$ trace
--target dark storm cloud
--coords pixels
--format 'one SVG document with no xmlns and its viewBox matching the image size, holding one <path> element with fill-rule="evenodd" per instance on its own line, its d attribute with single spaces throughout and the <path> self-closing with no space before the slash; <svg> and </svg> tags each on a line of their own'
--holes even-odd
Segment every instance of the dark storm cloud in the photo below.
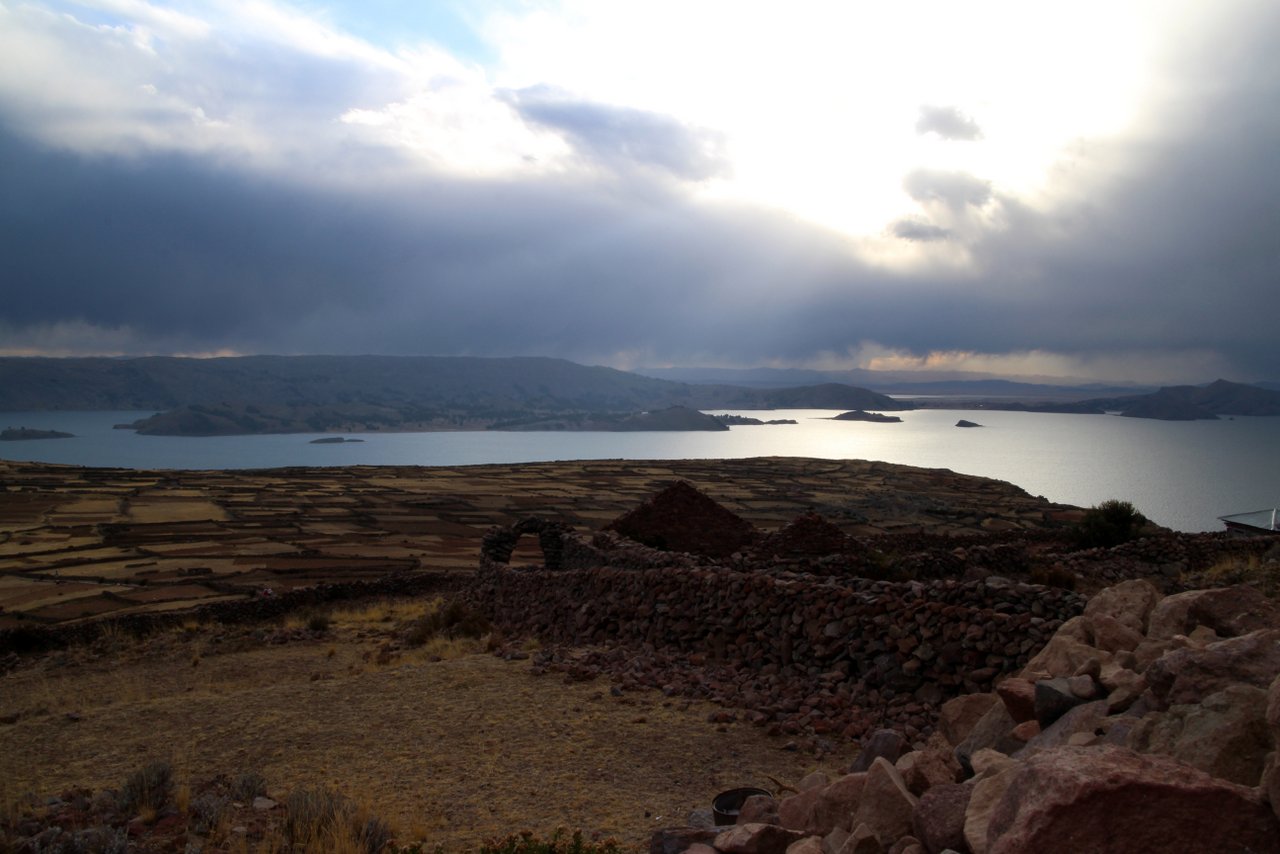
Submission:
<svg viewBox="0 0 1280 854">
<path fill-rule="evenodd" d="M 976 122 L 954 107 L 922 106 L 915 127 L 917 133 L 921 135 L 933 133 L 943 139 L 952 140 L 970 141 L 982 138 L 982 131 Z"/>
<path fill-rule="evenodd" d="M 909 173 L 903 180 L 903 187 L 910 197 L 921 202 L 940 202 L 953 210 L 961 210 L 966 206 L 982 207 L 991 199 L 991 184 L 967 173 L 924 169 L 918 169 Z"/>
<path fill-rule="evenodd" d="M 953 237 L 953 233 L 949 230 L 916 218 L 908 217 L 893 222 L 889 227 L 890 232 L 895 236 L 901 239 L 917 242 L 933 242 L 949 240 Z"/>
<path fill-rule="evenodd" d="M 852 241 L 790 217 L 728 204 L 700 205 L 667 180 L 642 195 L 608 176 L 477 179 L 406 176 L 391 186 L 347 180 L 327 191 L 196 155 L 86 157 L 44 149 L 24 136 L 0 133 L 0 252 L 5 298 L 0 304 L 0 348 L 55 326 L 109 330 L 124 350 L 178 349 L 259 352 L 543 354 L 589 361 L 634 352 L 668 362 L 802 360 L 871 342 L 917 354 L 944 349 L 996 353 L 1041 350 L 1085 357 L 1203 350 L 1231 367 L 1231 378 L 1280 378 L 1275 306 L 1280 270 L 1280 66 L 1273 58 L 1279 11 L 1262 10 L 1220 50 L 1221 34 L 1187 63 L 1177 101 L 1145 120 L 1153 131 L 1129 144 L 1120 138 L 1092 144 L 1060 194 L 1051 185 L 1034 208 L 965 173 L 916 171 L 903 184 L 933 216 L 983 208 L 983 221 L 956 225 L 946 242 L 928 218 L 906 218 L 888 227 L 914 251 L 972 258 L 972 266 L 922 263 L 906 271 L 860 261 Z M 707 175 L 719 161 L 702 159 L 699 136 L 651 115 L 522 95 L 515 103 L 528 120 L 562 132 L 585 154 L 623 172 L 636 164 L 681 178 Z M 341 167 L 353 174 L 389 155 L 351 143 Z"/>
<path fill-rule="evenodd" d="M 640 165 L 661 169 L 680 179 L 703 180 L 727 173 L 723 139 L 720 134 L 684 124 L 668 116 L 640 110 L 584 101 L 544 85 L 504 93 L 504 99 L 527 123 L 560 133 L 581 154 L 615 169 Z"/>
</svg>

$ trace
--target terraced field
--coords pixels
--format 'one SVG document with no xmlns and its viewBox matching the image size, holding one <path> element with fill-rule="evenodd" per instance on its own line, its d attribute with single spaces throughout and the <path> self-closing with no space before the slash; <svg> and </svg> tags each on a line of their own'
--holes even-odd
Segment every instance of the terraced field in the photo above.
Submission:
<svg viewBox="0 0 1280 854">
<path fill-rule="evenodd" d="M 117 614 L 172 609 L 331 582 L 381 578 L 393 573 L 450 572 L 474 568 L 483 531 L 531 515 L 551 517 L 583 530 L 597 530 L 675 479 L 685 479 L 762 530 L 777 529 L 804 511 L 814 509 L 853 535 L 904 532 L 956 533 L 1037 528 L 1074 512 L 1001 482 L 940 471 L 861 461 L 768 458 L 718 461 L 591 461 L 441 468 L 403 467 L 305 468 L 250 471 L 143 471 L 0 462 L 0 626 L 51 624 Z"/>
</svg>

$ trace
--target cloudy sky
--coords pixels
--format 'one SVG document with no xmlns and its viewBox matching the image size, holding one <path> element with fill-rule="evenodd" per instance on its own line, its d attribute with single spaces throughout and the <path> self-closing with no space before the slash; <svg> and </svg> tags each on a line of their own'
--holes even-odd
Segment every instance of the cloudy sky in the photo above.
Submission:
<svg viewBox="0 0 1280 854">
<path fill-rule="evenodd" d="M 811 2 L 564 0 L 244 0 L 0 2 L 0 354 L 315 353 L 550 355 L 621 367 L 677 365 L 908 368 L 1150 382 L 1280 379 L 1280 5 L 1272 0 Z"/>
</svg>

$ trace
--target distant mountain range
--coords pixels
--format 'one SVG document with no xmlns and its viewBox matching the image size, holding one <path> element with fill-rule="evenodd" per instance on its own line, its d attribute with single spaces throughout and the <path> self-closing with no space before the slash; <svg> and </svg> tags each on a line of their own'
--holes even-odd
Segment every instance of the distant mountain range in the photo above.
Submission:
<svg viewBox="0 0 1280 854">
<path fill-rule="evenodd" d="M 1090 413 L 1117 412 L 1126 416 L 1171 419 L 1213 418 L 1222 415 L 1280 415 L 1280 391 L 1221 380 L 1206 386 L 1171 386 L 1146 394 L 1102 395 L 1098 391 L 1115 387 L 1059 387 L 991 380 L 914 384 L 919 398 L 900 401 L 866 388 L 831 382 L 768 388 L 716 383 L 689 383 L 547 358 L 333 356 L 256 356 L 210 359 L 155 357 L 132 359 L 86 358 L 0 358 L 0 411 L 81 410 L 151 410 L 159 413 L 129 426 L 145 434 L 180 435 L 443 429 L 566 430 L 720 430 L 726 425 L 701 415 L 698 410 L 812 409 L 894 411 L 923 407 Z M 813 378 L 823 373 L 785 374 Z"/>
<path fill-rule="evenodd" d="M 553 421 L 562 429 L 691 429 L 686 424 L 703 423 L 702 429 L 721 429 L 716 423 L 672 415 L 637 420 L 620 417 L 678 406 L 695 410 L 805 408 L 902 410 L 913 406 L 867 390 L 833 383 L 781 389 L 763 389 L 724 385 L 691 385 L 550 358 L 330 356 L 256 356 L 210 359 L 155 357 L 132 359 L 84 358 L 70 359 L 0 358 L 0 411 L 79 410 L 160 410 L 161 414 L 137 423 L 139 433 L 182 435 L 416 429 L 529 429 Z"/>
<path fill-rule="evenodd" d="M 1155 390 L 1155 386 L 1105 384 L 1099 383 L 1069 384 L 1019 381 L 965 374 L 921 380 L 919 373 L 869 370 L 826 371 L 802 369 L 753 368 L 748 369 L 694 368 L 639 368 L 635 372 L 644 376 L 688 383 L 721 383 L 752 387 L 780 387 L 835 383 L 849 384 L 890 395 L 964 397 L 986 396 L 1024 399 L 1069 400 L 1148 393 Z"/>
</svg>

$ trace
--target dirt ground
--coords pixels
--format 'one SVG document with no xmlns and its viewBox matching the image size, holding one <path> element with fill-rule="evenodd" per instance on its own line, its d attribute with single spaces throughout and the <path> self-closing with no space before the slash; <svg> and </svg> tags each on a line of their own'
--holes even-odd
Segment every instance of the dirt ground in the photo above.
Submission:
<svg viewBox="0 0 1280 854">
<path fill-rule="evenodd" d="M 155 758 L 172 761 L 178 782 L 194 788 L 213 775 L 253 770 L 265 775 L 271 796 L 281 799 L 296 786 L 323 784 L 339 790 L 390 822 L 401 840 L 425 840 L 453 852 L 523 829 L 546 835 L 562 826 L 644 847 L 653 828 L 680 824 L 722 790 L 748 784 L 774 790 L 776 781 L 796 783 L 818 763 L 746 723 L 712 724 L 706 718 L 716 707 L 650 692 L 617 694 L 605 680 L 567 684 L 560 675 L 533 675 L 528 660 L 505 661 L 471 642 L 432 642 L 423 647 L 379 657 L 387 641 L 421 603 L 405 602 L 337 613 L 325 633 L 310 632 L 301 618 L 283 626 L 230 629 L 192 624 L 143 641 L 108 634 L 91 648 L 77 648 L 25 662 L 0 678 L 0 797 L 9 806 L 31 792 L 43 797 L 73 786 L 117 789 L 128 774 Z M 853 760 L 853 747 L 846 745 L 820 763 L 832 774 Z"/>
</svg>

